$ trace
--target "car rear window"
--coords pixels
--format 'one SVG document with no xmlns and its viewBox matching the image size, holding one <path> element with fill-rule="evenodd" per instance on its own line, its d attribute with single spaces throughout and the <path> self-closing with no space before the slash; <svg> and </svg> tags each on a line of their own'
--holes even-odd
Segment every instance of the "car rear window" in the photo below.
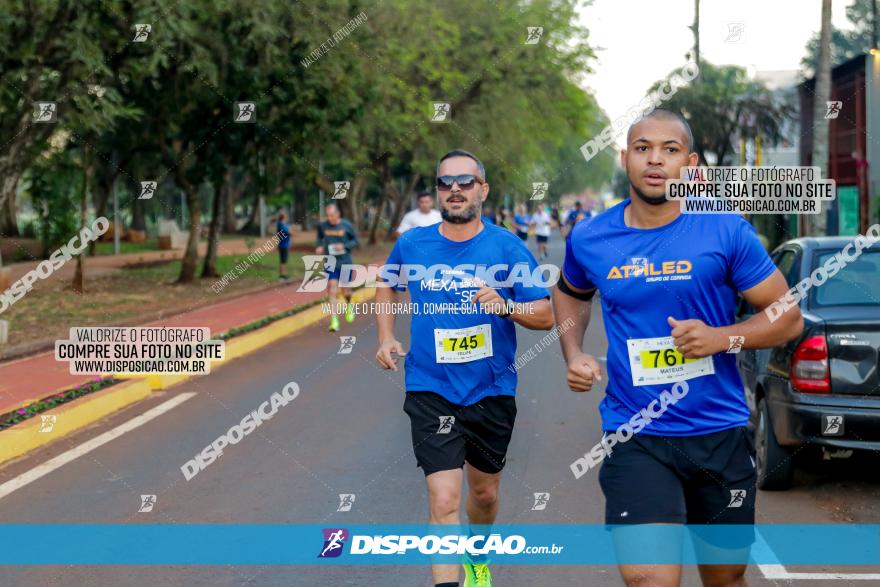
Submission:
<svg viewBox="0 0 880 587">
<path fill-rule="evenodd" d="M 812 288 L 811 307 L 817 307 L 851 305 L 880 305 L 880 250 L 876 251 L 864 251 L 854 262 L 848 263 L 835 275 L 822 285 Z M 839 251 L 820 251 L 815 258 L 814 269 L 822 265 Z"/>
</svg>

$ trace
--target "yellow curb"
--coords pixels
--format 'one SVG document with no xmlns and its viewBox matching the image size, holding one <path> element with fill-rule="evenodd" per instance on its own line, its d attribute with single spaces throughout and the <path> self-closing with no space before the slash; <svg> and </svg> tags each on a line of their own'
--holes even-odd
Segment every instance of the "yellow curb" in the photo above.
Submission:
<svg viewBox="0 0 880 587">
<path fill-rule="evenodd" d="M 257 351 L 263 347 L 297 332 L 319 321 L 325 317 L 322 306 L 325 302 L 319 304 L 288 317 L 274 322 L 253 332 L 238 336 L 226 341 L 225 348 L 225 357 L 223 361 L 212 361 L 211 366 L 213 368 Z M 133 374 L 127 374 L 113 375 L 120 379 L 127 379 L 136 380 L 145 378 L 152 390 L 162 390 L 193 378 L 202 376 L 202 374 L 177 373 L 179 374 L 153 374 L 148 376 Z M 352 303 L 359 303 L 372 299 L 375 295 L 375 288 L 363 288 L 353 292 Z"/>
<path fill-rule="evenodd" d="M 322 306 L 327 302 L 322 303 L 289 317 L 277 321 L 265 327 L 250 333 L 232 338 L 226 345 L 226 358 L 223 362 L 233 360 L 247 355 L 282 338 L 286 337 L 319 321 L 325 317 Z M 352 298 L 352 303 L 359 303 L 372 299 L 375 295 L 375 288 L 365 288 L 355 291 Z M 212 367 L 222 363 L 215 362 Z"/>
<path fill-rule="evenodd" d="M 41 413 L 12 427 L 0 432 L 0 464 L 61 438 L 100 419 L 126 406 L 146 398 L 155 390 L 160 390 L 202 375 L 180 373 L 182 374 L 118 375 L 114 377 L 127 381 Z M 282 338 L 289 336 L 325 318 L 322 303 L 250 333 L 232 338 L 225 343 L 226 353 L 224 361 L 212 361 L 212 368 L 247 355 Z M 359 303 L 372 299 L 375 295 L 375 288 L 363 288 L 354 292 L 352 303 Z M 56 415 L 56 421 L 51 432 L 40 432 L 43 415 Z"/>
<path fill-rule="evenodd" d="M 151 396 L 151 388 L 144 379 L 121 383 L 77 399 L 46 411 L 0 432 L 0 464 L 25 454 L 39 447 L 59 439 L 129 405 Z M 50 432 L 40 432 L 43 420 L 40 416 L 55 415 L 55 420 Z"/>
<path fill-rule="evenodd" d="M 196 376 L 195 374 L 181 373 L 166 374 L 162 373 L 157 373 L 148 375 L 140 374 L 112 374 L 115 378 L 123 380 L 146 380 L 152 390 L 161 390 L 185 381 Z"/>
</svg>

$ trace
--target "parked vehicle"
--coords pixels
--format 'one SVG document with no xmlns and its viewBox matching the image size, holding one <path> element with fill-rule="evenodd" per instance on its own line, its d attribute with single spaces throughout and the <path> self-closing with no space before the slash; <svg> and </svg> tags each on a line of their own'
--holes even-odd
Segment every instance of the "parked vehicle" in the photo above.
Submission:
<svg viewBox="0 0 880 587">
<path fill-rule="evenodd" d="M 792 483 L 794 468 L 793 455 L 806 445 L 821 446 L 826 457 L 845 457 L 855 450 L 880 450 L 880 243 L 875 243 L 823 284 L 811 288 L 799 303 L 805 325 L 801 336 L 785 345 L 773 349 L 743 350 L 737 357 L 751 413 L 750 425 L 755 438 L 760 489 L 788 489 Z M 792 288 L 853 241 L 855 237 L 816 237 L 790 240 L 773 251 L 772 259 Z M 747 318 L 756 311 L 742 298 L 738 308 L 738 321 Z"/>
</svg>

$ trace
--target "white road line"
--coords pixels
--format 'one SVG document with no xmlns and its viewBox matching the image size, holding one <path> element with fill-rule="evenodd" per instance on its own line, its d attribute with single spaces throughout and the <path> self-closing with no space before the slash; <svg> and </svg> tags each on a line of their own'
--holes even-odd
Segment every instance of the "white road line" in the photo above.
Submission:
<svg viewBox="0 0 880 587">
<path fill-rule="evenodd" d="M 791 580 L 845 580 L 849 581 L 854 580 L 880 580 L 880 574 L 873 573 L 871 574 L 845 573 L 808 573 L 796 572 L 792 573 L 786 571 L 785 578 Z"/>
<path fill-rule="evenodd" d="M 756 540 L 755 545 L 759 551 L 769 553 L 772 563 L 770 564 L 761 564 L 757 565 L 759 569 L 766 578 L 772 580 L 782 580 L 787 578 L 788 573 L 785 568 L 781 563 L 773 550 L 769 546 L 757 528 L 755 536 Z"/>
<path fill-rule="evenodd" d="M 838 580 L 880 580 L 880 574 L 874 573 L 824 573 L 790 572 L 782 565 L 769 546 L 758 531 L 756 534 L 756 543 L 760 543 L 762 549 L 771 554 L 774 560 L 772 564 L 762 564 L 756 565 L 767 580 L 823 580 L 827 581 Z"/>
<path fill-rule="evenodd" d="M 161 415 L 194 396 L 196 392 L 184 392 L 134 418 L 47 461 L 9 481 L 0 485 L 0 499 L 72 461 L 79 457 L 88 453 Z"/>
</svg>

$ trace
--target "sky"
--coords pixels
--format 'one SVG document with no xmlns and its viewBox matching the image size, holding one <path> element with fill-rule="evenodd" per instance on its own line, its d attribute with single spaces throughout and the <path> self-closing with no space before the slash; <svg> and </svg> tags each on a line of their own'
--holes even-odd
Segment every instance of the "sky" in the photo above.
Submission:
<svg viewBox="0 0 880 587">
<path fill-rule="evenodd" d="M 594 73 L 586 76 L 586 85 L 612 120 L 622 115 L 644 97 L 652 83 L 664 78 L 685 63 L 685 55 L 693 46 L 693 34 L 689 27 L 693 22 L 694 0 L 594 0 L 593 4 L 581 10 L 581 24 L 589 29 L 589 45 L 604 48 L 597 52 L 598 60 L 593 62 Z M 700 8 L 700 37 L 701 59 L 720 65 L 731 64 L 760 70 L 798 70 L 808 39 L 821 26 L 821 0 L 702 0 Z M 834 0 L 832 4 L 832 21 L 834 26 L 843 29 L 851 28 L 844 11 L 852 0 Z M 730 33 L 730 24 L 742 32 L 738 35 Z"/>
</svg>

